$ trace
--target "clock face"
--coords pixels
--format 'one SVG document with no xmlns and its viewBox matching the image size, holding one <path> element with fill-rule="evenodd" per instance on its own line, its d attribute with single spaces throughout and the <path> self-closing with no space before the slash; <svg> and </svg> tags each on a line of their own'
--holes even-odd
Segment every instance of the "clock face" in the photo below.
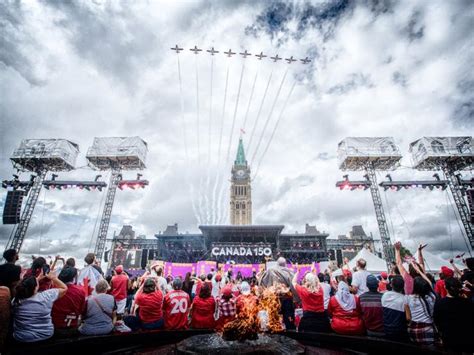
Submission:
<svg viewBox="0 0 474 355">
<path fill-rule="evenodd" d="M 244 177 L 246 173 L 245 172 L 244 170 L 237 170 L 236 175 L 237 173 L 237 176 L 242 178 L 243 177 Z"/>
</svg>

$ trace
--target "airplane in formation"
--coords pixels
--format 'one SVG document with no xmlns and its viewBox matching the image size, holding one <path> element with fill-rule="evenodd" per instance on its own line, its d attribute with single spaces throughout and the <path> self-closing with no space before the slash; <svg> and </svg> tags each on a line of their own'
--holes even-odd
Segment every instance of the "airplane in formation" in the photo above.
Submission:
<svg viewBox="0 0 474 355">
<path fill-rule="evenodd" d="M 307 57 L 303 59 L 300 59 L 300 60 L 303 64 L 307 64 L 311 62 L 311 60 Z"/>
<path fill-rule="evenodd" d="M 202 50 L 195 45 L 194 48 L 189 49 L 195 54 L 199 54 Z M 255 55 L 259 61 L 268 56 L 261 52 Z M 222 52 L 229 57 L 238 54 L 230 49 L 226 53 L 226 51 Z M 181 51 L 185 49 L 181 48 L 176 44 L 175 47 L 169 48 L 179 54 L 180 50 Z M 275 62 L 284 59 L 277 54 L 273 57 L 269 58 Z M 212 55 L 219 53 L 220 52 L 216 50 L 212 46 L 210 50 L 205 50 Z M 246 50 L 240 54 L 245 59 L 252 54 Z M 285 59 L 289 64 L 298 60 L 292 56 Z M 308 64 L 312 61 L 308 57 L 299 60 L 304 64 Z"/>
<path fill-rule="evenodd" d="M 273 62 L 277 62 L 278 60 L 282 60 L 282 58 L 278 56 L 278 53 L 275 57 L 271 57 L 269 58 L 273 60 Z"/>
<path fill-rule="evenodd" d="M 244 59 L 246 59 L 246 57 L 251 55 L 251 53 L 250 53 L 246 50 L 242 53 L 238 53 L 243 56 Z"/>
<path fill-rule="evenodd" d="M 177 55 L 178 54 L 180 53 L 178 52 L 183 50 L 183 48 L 179 48 L 177 44 L 176 46 L 171 48 L 171 50 L 176 51 Z"/>
<path fill-rule="evenodd" d="M 203 50 L 201 49 L 199 49 L 196 44 L 195 47 L 189 50 L 195 53 L 193 54 L 199 54 L 197 53 Z"/>
<path fill-rule="evenodd" d="M 209 50 L 206 51 L 209 52 L 212 56 L 217 53 L 219 53 L 219 51 L 217 51 L 213 48 L 215 47 L 213 47 Z"/>
<path fill-rule="evenodd" d="M 229 57 L 230 57 L 235 54 L 237 53 L 231 51 L 231 49 L 229 49 L 228 52 L 222 52 L 225 54 Z"/>
</svg>

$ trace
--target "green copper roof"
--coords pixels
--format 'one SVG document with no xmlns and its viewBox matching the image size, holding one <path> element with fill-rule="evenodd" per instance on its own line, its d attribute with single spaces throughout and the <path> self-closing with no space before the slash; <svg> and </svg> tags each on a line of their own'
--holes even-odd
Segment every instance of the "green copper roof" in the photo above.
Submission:
<svg viewBox="0 0 474 355">
<path fill-rule="evenodd" d="M 236 165 L 242 166 L 246 166 L 247 164 L 247 162 L 245 156 L 243 143 L 242 138 L 240 138 L 238 147 L 236 159 L 234 163 Z"/>
</svg>

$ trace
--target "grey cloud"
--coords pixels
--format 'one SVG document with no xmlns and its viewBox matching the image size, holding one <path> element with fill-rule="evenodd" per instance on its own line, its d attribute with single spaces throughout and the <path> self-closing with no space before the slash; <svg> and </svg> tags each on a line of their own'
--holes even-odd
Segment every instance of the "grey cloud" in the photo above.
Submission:
<svg viewBox="0 0 474 355">
<path fill-rule="evenodd" d="M 303 37 L 308 29 L 315 28 L 322 33 L 325 40 L 329 39 L 333 35 L 335 27 L 339 19 L 352 9 L 352 2 L 347 0 L 322 2 L 316 5 L 307 2 L 300 5 L 297 3 L 289 3 L 278 1 L 273 2 L 264 9 L 256 18 L 254 23 L 246 27 L 245 34 L 257 37 L 262 33 L 269 35 L 272 40 L 277 39 L 276 45 L 280 46 L 290 39 L 299 39 Z M 296 31 L 292 31 L 289 26 L 291 21 L 297 21 Z"/>
<path fill-rule="evenodd" d="M 407 35 L 410 41 L 420 40 L 423 37 L 424 33 L 424 29 L 425 27 L 423 23 L 423 15 L 421 11 L 419 10 L 415 10 L 411 16 L 408 23 L 406 30 Z"/>
<path fill-rule="evenodd" d="M 311 184 L 314 183 L 315 179 L 313 176 L 305 175 L 301 175 L 295 178 L 285 178 L 284 182 L 283 183 L 280 187 L 278 193 L 279 197 L 281 197 L 292 189 L 295 188 L 303 187 Z"/>
<path fill-rule="evenodd" d="M 159 39 L 158 35 L 147 28 L 135 15 L 132 7 L 126 2 L 120 3 L 120 8 L 111 3 L 105 3 L 103 8 L 92 3 L 54 1 L 47 1 L 46 4 L 58 10 L 63 18 L 54 22 L 58 27 L 63 28 L 76 50 L 77 54 L 94 64 L 97 68 L 107 73 L 113 81 L 116 77 L 125 84 L 130 85 L 134 88 L 137 84 L 138 74 L 141 69 L 148 64 L 158 65 L 161 54 L 156 50 Z"/>
<path fill-rule="evenodd" d="M 335 85 L 328 89 L 328 94 L 334 94 L 341 95 L 346 94 L 351 91 L 356 90 L 360 87 L 371 88 L 375 86 L 371 79 L 369 74 L 359 73 L 352 73 L 346 81 L 340 84 Z"/>
<path fill-rule="evenodd" d="M 398 71 L 397 71 L 393 73 L 392 78 L 393 82 L 394 82 L 402 86 L 402 87 L 406 87 L 407 85 L 407 79 L 405 75 Z"/>
<path fill-rule="evenodd" d="M 45 83 L 44 79 L 38 76 L 34 69 L 34 63 L 31 57 L 27 55 L 26 47 L 30 46 L 34 48 L 39 46 L 34 40 L 32 36 L 26 28 L 24 21 L 24 12 L 22 2 L 4 2 L 0 3 L 0 27 L 2 31 L 0 38 L 0 70 L 4 70 L 8 67 L 13 69 L 27 81 L 31 85 L 41 85 Z"/>
</svg>

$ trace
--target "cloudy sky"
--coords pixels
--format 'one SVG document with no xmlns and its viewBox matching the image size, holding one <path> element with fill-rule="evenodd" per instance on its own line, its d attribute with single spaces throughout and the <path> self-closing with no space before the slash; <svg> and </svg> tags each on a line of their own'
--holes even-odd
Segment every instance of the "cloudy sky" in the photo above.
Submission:
<svg viewBox="0 0 474 355">
<path fill-rule="evenodd" d="M 93 179 L 97 172 L 88 169 L 85 154 L 95 136 L 141 136 L 148 144 L 147 168 L 142 174 L 151 182 L 147 189 L 118 191 L 109 232 L 110 236 L 124 224 L 132 224 L 137 232 L 150 237 L 170 224 L 178 223 L 181 231 L 197 231 L 198 223 L 227 223 L 228 189 L 231 163 L 234 159 L 241 127 L 246 133 L 242 135 L 253 176 L 253 212 L 255 224 L 284 224 L 286 231 L 302 231 L 307 222 L 335 236 L 347 233 L 353 224 L 362 224 L 367 232 L 379 235 L 369 191 L 338 191 L 334 184 L 345 174 L 337 168 L 337 143 L 346 136 L 393 136 L 404 156 L 400 169 L 391 173 L 395 179 L 430 178 L 433 173 L 412 171 L 408 144 L 422 136 L 472 135 L 474 115 L 473 29 L 474 3 L 470 1 L 347 1 L 285 2 L 189 1 L 171 2 L 149 1 L 56 1 L 6 2 L 0 3 L 0 177 L 11 178 L 10 154 L 23 138 L 67 138 L 80 145 L 76 171 L 60 174 L 60 178 Z M 103 192 L 69 191 L 42 191 L 24 245 L 24 254 L 61 254 L 82 257 L 93 245 Z M 447 192 L 410 190 L 381 192 L 393 240 L 401 240 L 411 248 L 421 241 L 429 243 L 428 250 L 449 256 L 466 247 Z M 229 48 L 236 51 L 312 59 L 310 64 L 277 62 L 235 56 L 229 59 L 221 53 Z M 189 49 L 196 45 L 206 50 L 213 46 L 221 52 L 214 57 L 204 51 L 195 57 Z M 6 243 L 12 226 L 0 226 L 0 247 Z M 177 55 L 169 49 L 176 44 L 186 49 L 179 54 L 181 91 Z M 354 171 L 349 177 L 359 180 L 363 175 Z M 134 178 L 134 171 L 124 173 L 124 178 Z M 0 196 L 0 207 L 5 202 L 5 192 Z"/>
</svg>

